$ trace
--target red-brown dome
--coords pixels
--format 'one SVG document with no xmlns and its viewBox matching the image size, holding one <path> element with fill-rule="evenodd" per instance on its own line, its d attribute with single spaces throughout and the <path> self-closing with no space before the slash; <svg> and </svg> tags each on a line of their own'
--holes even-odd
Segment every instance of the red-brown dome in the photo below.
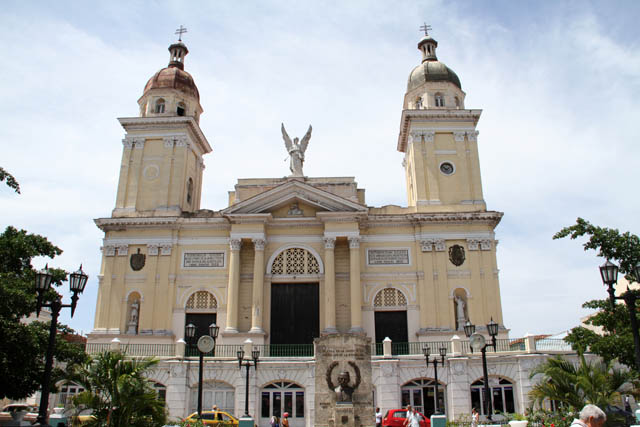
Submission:
<svg viewBox="0 0 640 427">
<path fill-rule="evenodd" d="M 150 78 L 145 87 L 143 95 L 152 89 L 162 89 L 169 88 L 177 90 L 194 97 L 199 101 L 199 92 L 196 86 L 193 78 L 189 73 L 174 66 L 169 66 L 158 71 L 154 76 Z"/>
</svg>

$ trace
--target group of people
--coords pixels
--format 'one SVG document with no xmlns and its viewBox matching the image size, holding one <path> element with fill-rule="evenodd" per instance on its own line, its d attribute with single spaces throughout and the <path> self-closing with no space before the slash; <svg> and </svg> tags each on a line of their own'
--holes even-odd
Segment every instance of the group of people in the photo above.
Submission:
<svg viewBox="0 0 640 427">
<path fill-rule="evenodd" d="M 284 412 L 282 419 L 281 419 L 277 416 L 275 414 L 271 416 L 270 422 L 270 426 L 273 427 L 289 427 L 289 419 L 288 421 L 289 414 L 288 412 Z"/>
<path fill-rule="evenodd" d="M 578 419 L 574 419 L 571 425 L 573 427 L 603 427 L 606 421 L 606 415 L 597 405 L 587 404 L 581 411 Z M 406 418 L 403 425 L 407 427 L 419 427 L 422 416 L 409 405 L 407 407 Z M 471 427 L 478 427 L 480 413 L 479 414 L 476 408 L 472 408 L 471 421 Z M 375 415 L 376 423 L 376 427 L 382 427 L 383 414 L 378 406 Z"/>
</svg>

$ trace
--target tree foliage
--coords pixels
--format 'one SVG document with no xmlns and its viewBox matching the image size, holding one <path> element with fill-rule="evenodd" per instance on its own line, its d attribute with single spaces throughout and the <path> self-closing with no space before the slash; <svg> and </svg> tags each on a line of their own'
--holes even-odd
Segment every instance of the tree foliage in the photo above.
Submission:
<svg viewBox="0 0 640 427">
<path fill-rule="evenodd" d="M 2 351 L 0 351 L 0 398 L 21 399 L 28 397 L 40 388 L 49 333 L 49 324 L 40 322 L 28 324 L 21 323 L 21 319 L 36 311 L 36 295 L 34 287 L 35 272 L 31 264 L 33 257 L 41 256 L 53 258 L 63 252 L 44 237 L 8 227 L 0 236 L 0 337 L 2 337 Z M 63 325 L 59 325 L 56 342 L 55 361 L 63 363 L 57 365 L 52 374 L 52 384 L 63 377 L 60 366 L 82 362 L 84 358 L 84 349 L 64 340 L 64 335 L 74 332 Z M 66 277 L 66 272 L 56 269 L 53 273 L 55 286 L 59 286 Z M 52 298 L 57 295 L 52 288 L 46 298 Z"/>
<path fill-rule="evenodd" d="M 123 353 L 107 351 L 99 354 L 81 365 L 75 366 L 68 379 L 84 387 L 85 391 L 77 395 L 74 399 L 75 406 L 84 409 L 92 409 L 95 419 L 89 422 L 87 426 L 132 427 L 151 427 L 164 425 L 167 420 L 163 401 L 159 400 L 153 387 L 147 376 L 158 362 L 157 360 L 145 358 L 128 359 Z"/>
<path fill-rule="evenodd" d="M 18 181 L 9 173 L 4 169 L 0 166 L 0 182 L 4 182 L 17 193 L 19 194 L 20 193 L 20 189 Z"/>
<path fill-rule="evenodd" d="M 630 367 L 635 367 L 634 344 L 629 318 L 629 310 L 622 304 L 617 304 L 612 308 L 609 300 L 593 300 L 583 303 L 583 307 L 598 311 L 584 323 L 601 328 L 601 334 L 580 326 L 572 329 L 566 339 L 576 351 L 590 351 L 600 356 L 607 362 L 616 359 Z M 615 262 L 628 281 L 632 283 L 637 281 L 633 271 L 634 267 L 640 262 L 640 237 L 629 232 L 622 233 L 618 230 L 596 226 L 581 218 L 577 218 L 576 224 L 564 228 L 554 235 L 554 239 L 569 237 L 573 240 L 587 235 L 588 239 L 583 245 L 584 250 L 595 250 L 598 256 Z M 636 290 L 628 290 L 627 293 L 634 293 L 640 297 L 640 293 Z"/>
<path fill-rule="evenodd" d="M 560 356 L 548 359 L 543 363 L 537 366 L 530 374 L 530 378 L 540 375 L 537 382 L 528 393 L 535 403 L 541 405 L 545 399 L 554 400 L 571 411 L 578 412 L 587 404 L 594 404 L 604 410 L 609 406 L 619 402 L 622 386 L 629 382 L 632 386 L 632 393 L 637 395 L 640 385 L 633 372 L 625 369 L 616 369 L 612 367 L 612 363 L 601 360 L 593 361 L 587 361 L 583 354 L 579 354 L 580 362 L 576 364 Z"/>
</svg>

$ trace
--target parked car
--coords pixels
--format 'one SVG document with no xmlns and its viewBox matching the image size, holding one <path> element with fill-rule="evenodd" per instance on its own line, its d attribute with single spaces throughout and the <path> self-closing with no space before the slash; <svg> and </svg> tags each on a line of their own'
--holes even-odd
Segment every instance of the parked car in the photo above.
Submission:
<svg viewBox="0 0 640 427">
<path fill-rule="evenodd" d="M 407 411 L 406 409 L 391 409 L 385 413 L 382 422 L 382 426 L 397 427 L 403 427 L 406 419 Z M 419 412 L 417 413 L 421 416 L 420 427 L 430 427 L 430 420 L 421 413 Z"/>
<path fill-rule="evenodd" d="M 0 413 L 0 421 L 12 421 L 12 413 L 20 412 L 21 411 L 25 411 L 26 413 L 23 419 L 25 421 L 34 422 L 38 415 L 38 406 L 29 405 L 24 403 L 14 403 L 5 406 Z"/>
<path fill-rule="evenodd" d="M 218 426 L 219 424 L 236 426 L 240 425 L 238 419 L 228 413 L 224 411 L 202 411 L 202 416 L 203 424 L 207 426 Z M 194 412 L 182 421 L 195 421 L 199 418 L 197 412 Z"/>
</svg>

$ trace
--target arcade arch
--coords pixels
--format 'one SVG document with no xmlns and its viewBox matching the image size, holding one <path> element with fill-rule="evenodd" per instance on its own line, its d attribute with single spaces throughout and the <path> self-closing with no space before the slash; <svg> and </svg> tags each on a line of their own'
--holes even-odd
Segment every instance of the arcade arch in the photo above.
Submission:
<svg viewBox="0 0 640 427">
<path fill-rule="evenodd" d="M 401 401 L 402 407 L 406 407 L 407 405 L 411 405 L 424 415 L 429 418 L 435 411 L 436 393 L 435 395 L 436 384 L 435 380 L 428 378 L 420 378 L 409 381 L 401 387 Z M 440 411 L 446 412 L 446 385 L 439 381 L 438 384 L 438 407 Z"/>
</svg>

